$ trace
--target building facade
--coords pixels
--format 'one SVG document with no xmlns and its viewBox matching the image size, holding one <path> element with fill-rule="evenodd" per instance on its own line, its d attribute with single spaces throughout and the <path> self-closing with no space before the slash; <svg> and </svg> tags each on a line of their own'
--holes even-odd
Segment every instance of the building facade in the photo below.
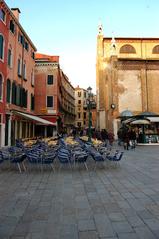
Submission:
<svg viewBox="0 0 159 239">
<path fill-rule="evenodd" d="M 75 89 L 75 116 L 76 114 L 75 122 L 75 126 L 79 128 L 84 128 L 88 126 L 88 115 L 86 103 L 87 95 L 87 90 L 84 89 L 79 87 L 78 85 Z"/>
<path fill-rule="evenodd" d="M 99 32 L 97 38 L 97 48 L 96 71 L 97 101 L 97 124 L 100 129 L 104 128 L 114 131 L 115 135 L 120 125 L 120 121 L 118 118 L 122 113 L 123 111 L 127 110 L 131 111 L 134 115 L 146 111 L 153 112 L 159 114 L 158 96 L 159 92 L 159 38 L 147 38 L 119 37 L 115 38 L 104 37 L 101 24 L 99 27 Z"/>
<path fill-rule="evenodd" d="M 69 81 L 67 77 L 60 68 L 59 60 L 59 56 L 50 56 L 42 54 L 36 54 L 35 77 L 35 113 L 39 116 L 53 123 L 54 126 L 47 127 L 47 131 L 45 132 L 45 136 L 50 136 L 58 132 L 63 131 L 64 127 L 68 128 L 74 124 L 75 112 L 74 93 L 74 89 Z"/>
<path fill-rule="evenodd" d="M 20 10 L 17 8 L 10 9 L 3 0 L 0 3 L 0 117 L 1 120 L 0 125 L 0 147 L 4 146 L 8 146 L 15 143 L 17 139 L 32 137 L 35 135 L 35 124 L 50 124 L 50 122 L 44 120 L 39 118 L 34 115 L 34 72 L 35 64 L 34 55 L 36 48 L 27 34 L 19 22 L 19 18 Z"/>
<path fill-rule="evenodd" d="M 87 100 L 88 102 L 88 91 L 78 86 L 75 89 L 75 112 L 76 116 L 75 121 L 75 125 L 76 127 L 84 129 L 84 128 L 88 128 L 89 122 L 89 118 L 88 105 Z M 91 99 L 91 104 L 90 108 L 91 114 L 91 124 L 93 128 L 96 128 L 96 97 L 92 92 Z"/>
<path fill-rule="evenodd" d="M 5 92 L 6 94 L 6 87 L 7 69 L 7 60 L 8 42 L 8 38 L 9 36 L 7 27 L 5 27 L 9 25 L 9 15 L 7 12 L 8 9 L 7 8 L 1 1 L 0 4 L 0 146 L 4 146 L 5 142 L 5 111 L 6 97 Z"/>
</svg>

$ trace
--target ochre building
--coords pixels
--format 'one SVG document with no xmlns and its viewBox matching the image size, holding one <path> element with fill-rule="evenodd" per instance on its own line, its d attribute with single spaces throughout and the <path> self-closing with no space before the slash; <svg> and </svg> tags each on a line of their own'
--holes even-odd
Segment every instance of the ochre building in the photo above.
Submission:
<svg viewBox="0 0 159 239">
<path fill-rule="evenodd" d="M 115 134 L 120 126 L 120 121 L 119 117 L 123 111 L 127 110 L 131 111 L 134 115 L 147 111 L 159 114 L 159 106 L 158 102 L 159 88 L 159 38 L 120 37 L 112 38 L 103 36 L 102 24 L 99 27 L 99 32 L 97 38 L 97 47 L 96 70 L 97 105 L 97 127 L 101 129 L 105 128 L 108 130 L 113 130 Z"/>
</svg>

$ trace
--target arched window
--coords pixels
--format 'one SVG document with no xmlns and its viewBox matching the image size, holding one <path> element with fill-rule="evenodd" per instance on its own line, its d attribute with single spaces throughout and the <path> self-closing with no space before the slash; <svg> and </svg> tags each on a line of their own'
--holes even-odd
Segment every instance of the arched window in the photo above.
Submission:
<svg viewBox="0 0 159 239">
<path fill-rule="evenodd" d="M 3 97 L 3 78 L 1 74 L 0 75 L 0 101 L 2 101 Z"/>
<path fill-rule="evenodd" d="M 21 69 L 22 71 L 21 66 L 21 58 L 18 58 L 18 70 L 17 68 L 18 72 L 17 71 L 18 75 L 19 76 L 21 77 Z"/>
<path fill-rule="evenodd" d="M 7 103 L 10 103 L 11 95 L 11 82 L 8 78 L 7 81 L 7 96 L 6 94 L 7 99 L 6 97 Z"/>
<path fill-rule="evenodd" d="M 2 35 L 0 33 L 0 59 L 4 59 L 4 39 Z"/>
<path fill-rule="evenodd" d="M 120 53 L 124 53 L 135 54 L 136 52 L 135 48 L 131 45 L 130 44 L 127 44 L 123 45 L 120 49 Z"/>
<path fill-rule="evenodd" d="M 152 53 L 153 54 L 159 54 L 159 45 L 157 45 L 153 48 Z"/>
<path fill-rule="evenodd" d="M 12 49 L 10 47 L 8 50 L 8 65 L 11 69 L 12 65 Z"/>
</svg>

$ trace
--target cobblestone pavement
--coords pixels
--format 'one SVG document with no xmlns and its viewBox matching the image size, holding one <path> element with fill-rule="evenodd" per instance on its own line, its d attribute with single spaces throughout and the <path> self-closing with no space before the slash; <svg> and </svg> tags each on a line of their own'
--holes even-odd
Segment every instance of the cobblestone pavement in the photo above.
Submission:
<svg viewBox="0 0 159 239">
<path fill-rule="evenodd" d="M 83 167 L 72 170 L 68 168 L 62 168 L 59 172 L 57 168 L 55 173 L 48 168 L 42 172 L 34 169 L 26 173 L 19 174 L 15 169 L 7 170 L 1 169 L 0 174 L 0 239 L 98 239 L 138 239 L 154 239 L 159 238 L 159 146 L 138 146 L 136 150 L 125 151 L 120 167 L 114 168 L 103 168 L 98 166 L 95 172 L 91 167 L 88 172 Z"/>
</svg>

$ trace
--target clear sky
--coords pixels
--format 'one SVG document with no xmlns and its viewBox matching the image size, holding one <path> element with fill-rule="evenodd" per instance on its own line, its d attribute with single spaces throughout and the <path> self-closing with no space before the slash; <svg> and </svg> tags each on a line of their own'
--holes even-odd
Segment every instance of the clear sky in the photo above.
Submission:
<svg viewBox="0 0 159 239">
<path fill-rule="evenodd" d="M 112 31 L 114 36 L 131 37 L 159 37 L 159 0 L 44 0 L 6 0 L 7 5 L 11 8 L 14 7 L 18 7 L 21 11 L 20 22 L 23 27 L 37 48 L 37 51 L 44 54 L 56 55 L 60 55 L 60 65 L 64 72 L 69 78 L 74 87 L 78 86 L 86 88 L 90 85 L 95 93 L 96 82 L 95 84 L 96 73 L 95 69 L 96 59 L 96 47 L 97 27 L 100 20 L 103 25 L 105 37 L 112 37 Z"/>
</svg>

